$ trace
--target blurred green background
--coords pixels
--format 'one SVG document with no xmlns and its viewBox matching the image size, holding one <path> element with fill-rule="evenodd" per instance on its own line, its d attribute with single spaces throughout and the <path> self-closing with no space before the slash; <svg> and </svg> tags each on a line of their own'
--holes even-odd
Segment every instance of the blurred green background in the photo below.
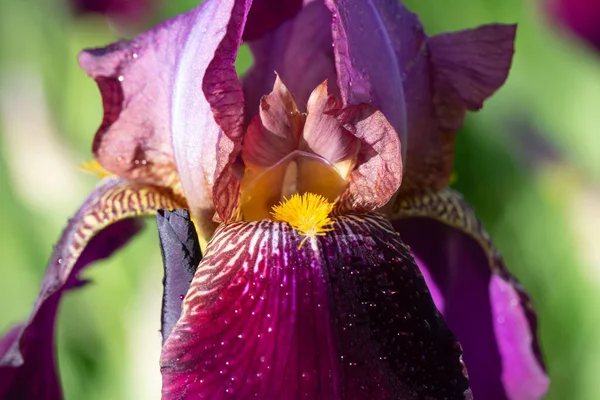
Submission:
<svg viewBox="0 0 600 400">
<path fill-rule="evenodd" d="M 506 85 L 477 113 L 471 114 L 457 139 L 456 186 L 475 207 L 511 268 L 531 294 L 539 312 L 542 344 L 553 384 L 547 399 L 597 399 L 600 392 L 600 342 L 597 331 L 600 327 L 600 83 L 600 55 L 553 27 L 544 16 L 544 1 L 502 0 L 410 0 L 405 3 L 420 15 L 429 34 L 494 22 L 519 22 L 514 65 Z M 101 102 L 95 83 L 78 68 L 75 55 L 84 47 L 101 46 L 120 38 L 129 37 L 163 19 L 193 7 L 194 1 L 174 0 L 154 3 L 148 13 L 125 25 L 100 16 L 75 15 L 66 4 L 55 0 L 3 0 L 0 4 L 0 242 L 0 331 L 26 318 L 33 303 L 52 247 L 69 217 L 95 185 L 95 177 L 79 172 L 77 165 L 92 158 L 89 145 L 102 117 Z M 66 399 L 158 399 L 160 395 L 159 353 L 160 349 L 159 318 L 162 272 L 154 222 L 149 220 L 148 229 L 109 261 L 99 263 L 84 273 L 93 283 L 66 296 L 62 304 L 58 326 L 58 353 Z M 251 61 L 245 49 L 239 67 L 245 70 Z"/>
</svg>

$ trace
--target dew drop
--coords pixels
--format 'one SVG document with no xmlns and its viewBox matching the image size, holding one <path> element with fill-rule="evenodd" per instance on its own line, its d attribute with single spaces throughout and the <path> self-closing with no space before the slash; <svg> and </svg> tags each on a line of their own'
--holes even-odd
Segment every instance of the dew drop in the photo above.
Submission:
<svg viewBox="0 0 600 400">
<path fill-rule="evenodd" d="M 123 82 L 124 81 L 124 77 L 125 76 L 121 75 L 117 78 L 119 82 Z"/>
</svg>

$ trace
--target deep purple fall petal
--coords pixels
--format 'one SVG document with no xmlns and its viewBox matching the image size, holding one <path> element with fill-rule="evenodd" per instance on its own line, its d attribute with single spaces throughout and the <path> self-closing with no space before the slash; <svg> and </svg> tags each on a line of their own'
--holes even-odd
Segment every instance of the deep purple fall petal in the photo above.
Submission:
<svg viewBox="0 0 600 400">
<path fill-rule="evenodd" d="M 161 332 L 164 343 L 181 314 L 181 307 L 183 299 L 188 290 L 197 267 L 202 257 L 197 235 L 188 211 L 183 208 L 175 211 L 159 210 L 156 215 L 164 270 L 163 286 L 164 286 L 161 320 Z"/>
<path fill-rule="evenodd" d="M 333 231 L 315 241 L 309 240 L 298 250 L 302 237 L 286 224 L 267 221 L 223 225 L 217 230 L 197 271 L 183 306 L 183 314 L 163 347 L 161 366 L 163 377 L 163 398 L 298 399 L 371 399 L 472 398 L 460 356 L 460 348 L 435 307 L 416 264 L 384 218 L 372 215 L 336 217 Z"/>
<path fill-rule="evenodd" d="M 243 87 L 246 103 L 246 120 L 249 121 L 257 114 L 261 97 L 269 93 L 273 87 L 277 73 L 291 93 L 301 111 L 305 111 L 308 99 L 314 88 L 327 79 L 331 93 L 337 96 L 339 92 L 337 88 L 335 66 L 333 55 L 331 27 L 331 13 L 325 6 L 322 1 L 312 1 L 305 5 L 299 13 L 292 19 L 284 23 L 277 29 L 259 40 L 250 41 L 249 45 L 254 57 L 254 64 L 243 78 Z"/>
<path fill-rule="evenodd" d="M 37 299 L 30 317 L 25 323 L 10 331 L 0 341 L 2 352 L 0 360 L 0 399 L 60 399 L 62 395 L 56 368 L 54 352 L 54 328 L 56 315 L 60 300 L 65 291 L 78 287 L 85 283 L 79 277 L 79 273 L 94 261 L 108 257 L 138 232 L 141 226 L 138 220 L 133 218 L 154 212 L 159 208 L 180 208 L 182 207 L 165 195 L 164 189 L 150 187 L 113 178 L 108 178 L 91 194 L 65 228 L 52 256 Z"/>
<path fill-rule="evenodd" d="M 472 210 L 457 193 L 447 189 L 438 193 L 430 192 L 400 201 L 393 215 L 392 224 L 409 246 L 426 278 L 435 302 L 464 349 L 464 360 L 469 372 L 470 382 L 474 397 L 492 400 L 536 400 L 543 397 L 549 385 L 537 340 L 537 321 L 531 302 L 516 279 L 507 271 L 498 252 Z"/>
</svg>

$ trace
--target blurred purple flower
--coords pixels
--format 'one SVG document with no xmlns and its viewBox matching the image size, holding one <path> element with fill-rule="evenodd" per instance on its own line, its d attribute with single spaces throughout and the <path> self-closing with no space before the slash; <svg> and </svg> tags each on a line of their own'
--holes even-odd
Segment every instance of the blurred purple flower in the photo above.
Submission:
<svg viewBox="0 0 600 400">
<path fill-rule="evenodd" d="M 132 219 L 166 209 L 189 208 L 205 256 L 195 270 L 200 254 L 186 213 L 159 213 L 158 222 L 166 274 L 163 307 L 163 397 L 287 398 L 299 393 L 310 398 L 471 398 L 459 346 L 437 309 L 462 344 L 473 395 L 487 399 L 539 399 L 549 386 L 537 344 L 535 316 L 529 300 L 505 267 L 471 208 L 447 186 L 452 167 L 454 133 L 461 127 L 466 111 L 477 109 L 506 79 L 513 54 L 514 26 L 492 25 L 427 38 L 417 17 L 395 1 L 307 1 L 302 9 L 296 0 L 274 9 L 272 1 L 208 0 L 192 11 L 168 21 L 133 40 L 82 52 L 79 62 L 101 89 L 105 114 L 92 146 L 96 160 L 114 176 L 105 179 L 71 220 L 55 250 L 30 320 L 10 331 L 0 342 L 0 398 L 60 398 L 53 351 L 54 318 L 62 292 L 84 284 L 77 277 L 82 268 L 123 245 L 139 229 Z M 243 37 L 248 40 L 256 62 L 240 84 L 233 66 Z"/>
<path fill-rule="evenodd" d="M 155 2 L 154 0 L 70 0 L 71 6 L 76 13 L 87 14 L 93 13 L 100 14 L 115 18 L 124 21 L 138 21 L 148 14 L 148 12 Z"/>
<path fill-rule="evenodd" d="M 586 42 L 600 52 L 600 0 L 546 0 L 548 10 L 552 19 L 564 29 L 577 36 L 582 40 Z"/>
</svg>

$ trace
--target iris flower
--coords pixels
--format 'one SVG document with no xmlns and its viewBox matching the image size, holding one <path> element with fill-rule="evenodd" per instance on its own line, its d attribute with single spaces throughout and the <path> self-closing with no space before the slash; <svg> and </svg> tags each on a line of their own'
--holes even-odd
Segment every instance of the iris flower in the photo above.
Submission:
<svg viewBox="0 0 600 400">
<path fill-rule="evenodd" d="M 157 213 L 166 272 L 161 365 L 164 398 L 358 399 L 425 398 L 539 399 L 549 386 L 536 339 L 536 319 L 528 297 L 506 268 L 474 212 L 448 184 L 452 169 L 453 139 L 468 110 L 475 110 L 506 81 L 512 58 L 515 27 L 497 24 L 428 37 L 416 16 L 396 1 L 293 1 L 207 0 L 190 12 L 167 21 L 135 39 L 83 52 L 78 60 L 102 92 L 104 118 L 92 144 L 95 159 L 108 174 L 68 223 L 51 259 L 30 319 L 9 331 L 0 342 L 0 398 L 61 398 L 54 351 L 54 322 L 60 298 L 67 291 L 85 284 L 78 276 L 87 265 L 109 255 L 138 231 L 137 218 Z M 239 45 L 246 40 L 256 61 L 240 83 L 234 65 Z"/>
</svg>

